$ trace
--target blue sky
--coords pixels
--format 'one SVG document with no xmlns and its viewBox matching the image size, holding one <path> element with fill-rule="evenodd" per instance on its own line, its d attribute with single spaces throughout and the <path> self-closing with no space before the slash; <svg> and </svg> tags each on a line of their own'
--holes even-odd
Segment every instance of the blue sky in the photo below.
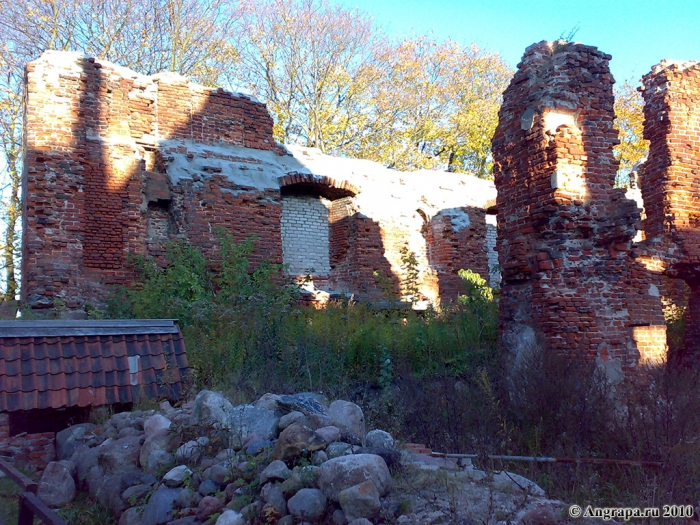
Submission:
<svg viewBox="0 0 700 525">
<path fill-rule="evenodd" d="M 372 16 L 377 24 L 394 36 L 431 33 L 440 40 L 449 38 L 463 44 L 474 42 L 482 47 L 499 53 L 514 68 L 528 45 L 543 40 L 554 40 L 578 26 L 578 31 L 573 40 L 597 47 L 612 56 L 611 69 L 618 83 L 628 80 L 636 81 L 662 59 L 700 60 L 700 0 L 568 0 L 478 0 L 339 0 L 345 7 L 356 7 Z"/>
</svg>

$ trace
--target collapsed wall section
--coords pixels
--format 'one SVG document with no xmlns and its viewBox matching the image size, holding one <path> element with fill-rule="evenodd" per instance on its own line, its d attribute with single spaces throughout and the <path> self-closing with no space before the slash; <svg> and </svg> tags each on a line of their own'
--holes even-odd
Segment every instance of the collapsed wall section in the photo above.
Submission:
<svg viewBox="0 0 700 525">
<path fill-rule="evenodd" d="M 534 348 L 598 363 L 615 383 L 638 371 L 639 365 L 665 354 L 665 325 L 653 275 L 633 263 L 629 254 L 641 215 L 635 203 L 613 186 L 618 164 L 611 149 L 619 140 L 613 125 L 613 79 L 608 67 L 609 56 L 590 46 L 559 41 L 538 43 L 528 48 L 506 92 L 493 142 L 498 214 L 498 250 L 502 276 L 500 311 L 500 345 L 517 364 Z"/>
</svg>

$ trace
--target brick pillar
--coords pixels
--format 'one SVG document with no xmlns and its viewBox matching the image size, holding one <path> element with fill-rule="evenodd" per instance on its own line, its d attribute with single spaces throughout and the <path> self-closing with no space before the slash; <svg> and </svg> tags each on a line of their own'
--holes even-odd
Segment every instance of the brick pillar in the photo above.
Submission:
<svg viewBox="0 0 700 525">
<path fill-rule="evenodd" d="M 667 277 L 685 280 L 690 290 L 685 323 L 686 327 L 685 356 L 688 361 L 700 365 L 700 211 L 697 206 L 700 201 L 700 62 L 663 61 L 644 76 L 642 92 L 645 102 L 645 122 L 644 137 L 650 141 L 649 157 L 641 171 L 641 184 L 646 211 L 645 231 L 650 244 L 655 244 L 658 258 L 663 261 L 663 271 Z"/>
<path fill-rule="evenodd" d="M 536 347 L 586 361 L 594 361 L 606 370 L 615 370 L 610 380 L 637 373 L 641 350 L 651 355 L 665 354 L 665 343 L 657 335 L 665 330 L 660 301 L 646 272 L 638 271 L 630 252 L 641 214 L 635 202 L 627 199 L 623 190 L 612 187 L 618 166 L 611 148 L 620 141 L 613 125 L 613 78 L 607 65 L 611 57 L 594 47 L 560 41 L 539 43 L 528 48 L 505 94 L 493 143 L 495 183 L 498 191 L 498 251 L 503 280 L 500 305 L 501 347 L 517 363 L 528 350 Z M 644 338 L 644 348 L 639 347 L 633 333 L 645 331 L 656 335 Z"/>
</svg>

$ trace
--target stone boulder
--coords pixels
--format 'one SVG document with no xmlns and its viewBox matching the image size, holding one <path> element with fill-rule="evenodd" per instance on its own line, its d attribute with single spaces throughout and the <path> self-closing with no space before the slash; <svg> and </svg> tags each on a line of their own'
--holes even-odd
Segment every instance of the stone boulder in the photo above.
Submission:
<svg viewBox="0 0 700 525">
<path fill-rule="evenodd" d="M 86 434 L 92 432 L 96 427 L 96 425 L 89 423 L 80 424 L 72 426 L 61 431 L 56 434 L 56 455 L 58 460 L 70 459 L 78 446 L 82 444 L 86 439 Z"/>
<path fill-rule="evenodd" d="M 326 462 L 319 468 L 319 474 L 317 485 L 329 499 L 337 502 L 341 491 L 369 480 L 373 483 L 380 497 L 387 493 L 391 486 L 391 478 L 389 470 L 384 460 L 379 456 L 371 454 L 358 454 L 353 455 L 337 457 Z"/>
<path fill-rule="evenodd" d="M 301 488 L 295 495 L 291 497 L 287 503 L 289 513 L 295 518 L 301 521 L 306 521 L 312 523 L 316 523 L 320 521 L 325 511 L 327 504 L 327 499 L 324 494 L 320 490 L 312 488 Z"/>
<path fill-rule="evenodd" d="M 75 469 L 75 465 L 67 460 L 49 462 L 42 475 L 38 488 L 37 496 L 51 508 L 58 508 L 72 501 L 76 495 L 76 485 L 72 474 Z"/>
<path fill-rule="evenodd" d="M 144 509 L 141 519 L 141 525 L 158 525 L 172 521 L 175 503 L 181 489 L 177 489 L 169 488 L 162 484 L 151 496 Z"/>
<path fill-rule="evenodd" d="M 229 428 L 230 420 L 230 416 L 234 407 L 225 397 L 218 393 L 206 390 L 202 390 L 196 397 L 192 409 L 192 421 L 194 425 L 218 428 Z"/>
<path fill-rule="evenodd" d="M 293 423 L 282 431 L 276 443 L 272 453 L 274 459 L 285 461 L 290 461 L 305 456 L 309 456 L 315 451 L 324 449 L 327 443 L 311 429 L 298 423 Z"/>
<path fill-rule="evenodd" d="M 98 455 L 98 462 L 106 474 L 118 474 L 139 469 L 138 468 L 140 452 L 142 447 L 139 437 L 134 436 L 130 436 L 108 443 L 107 445 L 101 446 Z"/>
<path fill-rule="evenodd" d="M 253 405 L 242 405 L 234 407 L 231 409 L 228 427 L 230 432 L 230 447 L 237 449 L 242 447 L 248 442 L 252 442 L 254 436 L 256 441 L 270 440 L 276 437 L 280 418 L 271 410 L 264 408 L 258 408 Z"/>
<path fill-rule="evenodd" d="M 338 499 L 341 507 L 345 514 L 346 518 L 350 521 L 361 518 L 366 518 L 370 519 L 377 515 L 381 508 L 381 504 L 378 491 L 372 481 L 369 480 L 353 486 L 339 492 Z"/>
<path fill-rule="evenodd" d="M 364 415 L 361 408 L 357 405 L 348 401 L 337 400 L 332 403 L 328 409 L 328 414 L 342 433 L 352 434 L 361 440 L 366 435 Z"/>
</svg>

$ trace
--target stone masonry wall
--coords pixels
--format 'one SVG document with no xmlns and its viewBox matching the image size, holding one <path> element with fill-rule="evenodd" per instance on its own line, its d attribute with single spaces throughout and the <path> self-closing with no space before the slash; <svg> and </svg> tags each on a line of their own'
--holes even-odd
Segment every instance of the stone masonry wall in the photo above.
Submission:
<svg viewBox="0 0 700 525">
<path fill-rule="evenodd" d="M 535 347 L 598 364 L 614 383 L 638 372 L 640 365 L 665 356 L 665 327 L 658 291 L 658 278 L 632 258 L 632 242 L 641 219 L 635 202 L 624 197 L 624 190 L 612 188 L 618 166 L 611 149 L 619 140 L 613 125 L 613 79 L 608 67 L 609 56 L 588 45 L 562 42 L 542 42 L 528 48 L 505 94 L 493 143 L 498 214 L 498 251 L 503 280 L 500 305 L 501 344 L 516 364 Z"/>
<path fill-rule="evenodd" d="M 485 235 L 482 229 L 484 203 L 496 195 L 492 184 L 469 176 L 436 172 L 399 173 L 372 162 L 329 157 L 309 148 L 288 149 L 275 143 L 272 133 L 272 120 L 263 104 L 247 96 L 196 85 L 180 75 L 169 73 L 145 76 L 107 62 L 101 62 L 76 53 L 49 51 L 26 66 L 26 148 L 24 183 L 22 299 L 26 307 L 47 308 L 63 303 L 70 310 L 80 310 L 86 303 L 101 304 L 113 284 L 129 284 L 134 277 L 127 255 L 150 255 L 164 265 L 167 242 L 186 239 L 215 258 L 216 232 L 222 227 L 239 242 L 254 235 L 257 239 L 251 259 L 252 267 L 267 259 L 274 263 L 292 262 L 292 277 L 314 266 L 316 284 L 370 298 L 383 296 L 374 272 L 385 273 L 398 289 L 403 273 L 401 252 L 405 247 L 415 252 L 420 264 L 421 295 L 435 302 L 454 300 L 461 287 L 455 272 L 466 267 L 487 275 Z M 417 214 L 422 207 L 439 232 L 429 244 L 421 232 L 424 219 Z M 313 227 L 302 222 L 313 215 Z M 463 225 L 468 215 L 472 225 Z"/>
<path fill-rule="evenodd" d="M 700 200 L 700 63 L 663 61 L 644 76 L 642 91 L 645 103 L 645 120 L 644 137 L 650 141 L 649 157 L 641 169 L 641 187 L 646 209 L 645 240 L 640 247 L 640 257 L 646 261 L 654 261 L 653 270 L 664 274 L 664 278 L 685 281 L 689 290 L 685 321 L 686 331 L 686 359 L 700 364 L 700 212 L 697 207 Z"/>
</svg>

